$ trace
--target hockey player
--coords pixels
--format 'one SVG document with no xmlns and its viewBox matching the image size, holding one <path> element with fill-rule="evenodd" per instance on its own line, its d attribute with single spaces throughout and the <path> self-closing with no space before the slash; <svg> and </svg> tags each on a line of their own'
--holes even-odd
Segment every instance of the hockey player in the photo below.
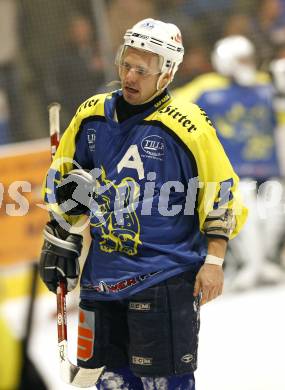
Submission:
<svg viewBox="0 0 285 390">
<path fill-rule="evenodd" d="M 273 59 L 269 65 L 270 72 L 271 74 L 275 92 L 273 100 L 274 109 L 277 117 L 278 124 L 276 130 L 276 134 L 278 159 L 280 163 L 280 168 L 282 180 L 283 188 L 283 193 L 284 195 L 285 184 L 284 180 L 285 176 L 285 114 L 285 57 L 281 56 Z M 281 263 L 284 268 L 285 265 L 285 259 L 284 255 L 285 251 L 285 228 L 283 231 L 283 239 L 280 240 L 280 253 Z M 284 200 L 285 196 L 283 196 L 283 204 Z"/>
<path fill-rule="evenodd" d="M 40 270 L 41 277 L 51 291 L 55 291 L 59 280 L 66 280 L 68 291 L 74 288 L 79 277 L 78 258 L 81 248 L 81 237 L 64 230 L 81 214 L 89 214 L 92 242 L 81 276 L 78 353 L 78 365 L 85 367 L 100 367 L 105 365 L 107 369 L 98 385 L 98 389 L 166 389 L 195 390 L 194 374 L 197 364 L 197 354 L 200 306 L 220 295 L 223 288 L 223 263 L 228 239 L 236 236 L 245 221 L 247 212 L 239 200 L 237 189 L 238 179 L 205 113 L 196 105 L 172 98 L 167 89 L 183 59 L 183 48 L 180 31 L 175 25 L 147 18 L 126 31 L 123 44 L 118 52 L 116 61 L 122 88 L 111 93 L 93 96 L 81 105 L 64 134 L 46 180 L 45 198 L 55 219 L 48 223 L 44 231 L 45 241 L 41 255 Z"/>
<path fill-rule="evenodd" d="M 285 152 L 284 154 L 285 146 L 285 89 L 285 58 L 277 58 L 271 61 L 269 65 L 270 72 L 272 76 L 272 79 L 274 87 L 274 94 L 273 103 L 275 112 L 278 119 L 278 125 L 276 130 L 277 148 L 278 157 L 280 164 L 281 175 L 284 180 L 285 174 Z"/>
<path fill-rule="evenodd" d="M 212 61 L 215 72 L 203 75 L 174 92 L 174 95 L 195 103 L 199 105 L 206 111 L 217 130 L 219 138 L 235 170 L 241 179 L 241 188 L 244 192 L 247 204 L 250 210 L 248 221 L 238 238 L 231 243 L 233 252 L 238 253 L 244 265 L 231 284 L 231 288 L 246 289 L 260 282 L 274 282 L 282 280 L 282 272 L 274 263 L 270 262 L 276 253 L 278 242 L 282 233 L 284 216 L 281 205 L 282 188 L 279 182 L 280 174 L 274 132 L 277 124 L 275 111 L 272 104 L 274 91 L 268 74 L 257 72 L 255 60 L 255 49 L 250 40 L 242 36 L 230 36 L 217 41 L 212 54 Z M 277 189 L 281 196 L 279 202 L 275 199 L 267 200 L 272 188 Z M 266 182 L 271 179 L 278 179 L 274 182 Z"/>
</svg>

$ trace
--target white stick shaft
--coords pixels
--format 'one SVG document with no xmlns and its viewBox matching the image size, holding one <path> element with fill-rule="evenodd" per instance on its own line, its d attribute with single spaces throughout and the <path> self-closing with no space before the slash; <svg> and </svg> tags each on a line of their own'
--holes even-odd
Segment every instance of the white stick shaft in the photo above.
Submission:
<svg viewBox="0 0 285 390">
<path fill-rule="evenodd" d="M 50 136 L 51 148 L 51 152 L 52 158 L 53 158 L 56 152 L 59 143 L 60 135 L 60 111 L 61 107 L 59 103 L 55 102 L 50 104 L 48 108 L 49 114 L 49 128 Z"/>
</svg>

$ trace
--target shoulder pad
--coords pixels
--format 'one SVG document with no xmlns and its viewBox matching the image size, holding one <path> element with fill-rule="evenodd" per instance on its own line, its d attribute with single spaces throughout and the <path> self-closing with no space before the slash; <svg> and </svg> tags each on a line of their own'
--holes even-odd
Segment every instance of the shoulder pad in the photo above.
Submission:
<svg viewBox="0 0 285 390">
<path fill-rule="evenodd" d="M 213 126 L 210 120 L 205 112 L 197 105 L 193 103 L 186 102 L 180 98 L 175 98 L 170 101 L 167 105 L 158 110 L 155 114 L 155 118 L 152 117 L 148 119 L 151 120 L 155 119 L 159 121 L 167 127 L 179 135 L 180 134 L 185 136 L 187 134 L 198 134 L 207 130 L 209 126 Z"/>
<path fill-rule="evenodd" d="M 269 74 L 264 72 L 258 72 L 257 75 L 256 80 L 258 84 L 270 84 L 271 82 L 271 80 Z"/>
<path fill-rule="evenodd" d="M 214 90 L 223 89 L 227 87 L 230 83 L 229 79 L 220 75 L 216 73 L 212 72 L 199 76 L 192 81 L 177 89 L 172 92 L 174 97 L 181 97 L 188 101 L 194 102 L 198 100 L 202 94 Z"/>
<path fill-rule="evenodd" d="M 97 115 L 104 115 L 104 102 L 106 98 L 109 95 L 106 93 L 102 94 L 98 94 L 93 96 L 89 98 L 80 105 L 76 112 L 75 117 L 76 118 L 79 116 L 83 118 L 90 116 Z"/>
</svg>

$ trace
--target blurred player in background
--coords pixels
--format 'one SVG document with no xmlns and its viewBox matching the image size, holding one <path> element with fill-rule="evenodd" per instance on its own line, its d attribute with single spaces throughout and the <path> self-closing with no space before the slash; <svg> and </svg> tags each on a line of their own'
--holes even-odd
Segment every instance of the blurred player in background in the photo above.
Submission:
<svg viewBox="0 0 285 390">
<path fill-rule="evenodd" d="M 272 261 L 275 257 L 284 227 L 284 216 L 282 204 L 283 189 L 280 180 L 280 165 L 277 154 L 275 136 L 275 131 L 277 124 L 277 116 L 273 106 L 274 89 L 268 74 L 258 72 L 256 66 L 255 49 L 251 41 L 243 36 L 236 35 L 223 38 L 217 42 L 212 53 L 212 61 L 215 72 L 203 75 L 179 89 L 175 90 L 175 95 L 187 101 L 195 102 L 205 110 L 217 128 L 218 136 L 235 170 L 242 180 L 240 185 L 250 211 L 248 221 L 238 238 L 231 243 L 231 247 L 234 253 L 239 254 L 243 266 L 232 282 L 232 288 L 244 289 L 252 286 L 260 282 L 275 282 L 283 279 L 282 270 Z"/>
<path fill-rule="evenodd" d="M 278 157 L 280 162 L 280 166 L 281 174 L 284 179 L 285 175 L 285 113 L 285 47 L 279 50 L 280 56 L 273 60 L 269 63 L 269 68 L 271 73 L 275 91 L 273 99 L 273 103 L 275 112 L 278 119 L 278 123 L 276 131 L 277 143 L 277 147 Z"/>
<path fill-rule="evenodd" d="M 94 43 L 94 36 L 91 21 L 86 16 L 78 14 L 79 15 L 73 15 L 69 23 L 68 30 L 68 38 L 64 49 L 64 56 L 57 55 L 57 65 L 55 69 L 56 77 L 56 83 L 58 87 L 58 101 L 62 102 L 64 110 L 69 121 L 74 111 L 86 96 L 90 96 L 95 91 L 97 93 L 101 86 L 103 75 L 103 64 L 98 47 Z"/>
<path fill-rule="evenodd" d="M 180 31 L 175 25 L 151 19 L 146 19 L 134 25 L 125 35 L 116 59 L 122 88 L 111 93 L 93 96 L 81 105 L 64 134 L 47 177 L 45 195 L 55 219 L 48 223 L 44 231 L 45 241 L 42 252 L 40 267 L 41 277 L 51 291 L 55 292 L 59 280 L 65 280 L 69 291 L 75 287 L 79 276 L 78 257 L 81 250 L 81 236 L 70 233 L 68 223 L 72 224 L 78 215 L 89 213 L 92 241 L 81 278 L 81 297 L 79 319 L 78 364 L 84 367 L 108 367 L 98 386 L 99 389 L 144 389 L 195 390 L 194 374 L 197 364 L 197 354 L 200 306 L 221 294 L 223 286 L 223 263 L 228 239 L 237 235 L 245 220 L 247 212 L 240 202 L 236 189 L 238 180 L 207 116 L 198 106 L 171 98 L 167 89 L 182 61 L 184 52 Z"/>
<path fill-rule="evenodd" d="M 0 145 L 17 141 L 23 135 L 23 119 L 22 110 L 17 110 L 17 107 L 23 107 L 22 90 L 20 71 L 18 61 L 19 38 L 18 23 L 18 3 L 14 0 L 2 0 L 0 3 L 0 86 Z"/>
<path fill-rule="evenodd" d="M 276 130 L 277 150 L 280 163 L 280 169 L 284 188 L 285 168 L 285 47 L 283 44 L 279 49 L 275 58 L 269 65 L 269 69 L 271 73 L 275 92 L 274 94 L 273 103 L 277 118 L 278 118 L 277 123 L 278 122 Z M 283 238 L 280 243 L 280 258 L 282 266 L 285 267 L 285 228 L 283 234 Z"/>
</svg>

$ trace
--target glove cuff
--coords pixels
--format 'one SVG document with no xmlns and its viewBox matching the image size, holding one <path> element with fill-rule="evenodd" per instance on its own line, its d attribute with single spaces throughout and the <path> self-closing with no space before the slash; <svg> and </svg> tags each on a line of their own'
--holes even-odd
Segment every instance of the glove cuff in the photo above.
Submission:
<svg viewBox="0 0 285 390">
<path fill-rule="evenodd" d="M 70 236 L 75 236 L 77 242 L 67 241 L 68 240 L 63 240 L 55 236 L 50 232 L 48 227 L 46 226 L 43 231 L 44 237 L 47 241 L 54 245 L 75 253 L 76 253 L 79 257 L 81 253 L 81 249 L 82 245 L 80 241 L 82 241 L 82 237 L 79 235 L 74 234 L 70 234 Z M 78 243 L 80 243 L 80 247 L 79 248 Z"/>
</svg>

